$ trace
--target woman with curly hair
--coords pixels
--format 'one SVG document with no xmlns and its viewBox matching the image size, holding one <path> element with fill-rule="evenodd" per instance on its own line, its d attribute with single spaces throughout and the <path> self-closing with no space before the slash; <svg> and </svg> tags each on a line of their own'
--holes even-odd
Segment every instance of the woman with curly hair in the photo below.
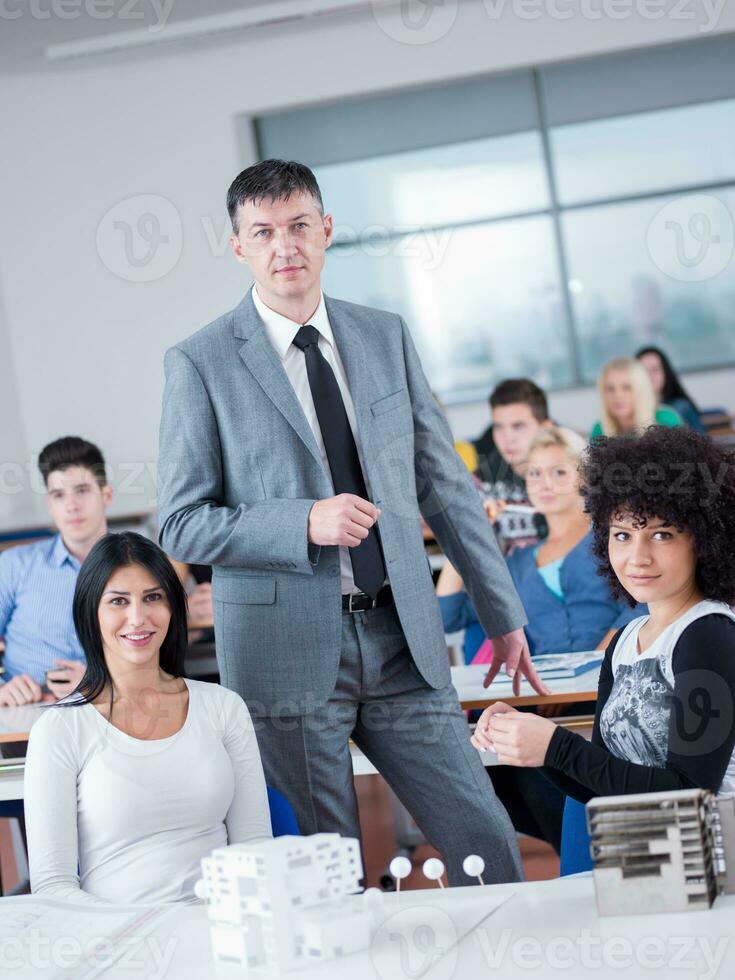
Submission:
<svg viewBox="0 0 735 980">
<path fill-rule="evenodd" d="M 595 722 L 591 741 L 542 717 L 495 704 L 483 712 L 472 739 L 475 748 L 496 750 L 501 763 L 525 767 L 545 766 L 544 772 L 559 788 L 582 803 L 596 796 L 702 787 L 722 793 L 735 791 L 735 614 L 730 607 L 735 600 L 735 458 L 702 435 L 691 430 L 652 427 L 638 438 L 602 438 L 590 448 L 582 467 L 583 493 L 591 516 L 600 571 L 617 594 L 648 605 L 650 615 L 637 618 L 617 633 L 607 648 L 600 676 Z"/>
</svg>

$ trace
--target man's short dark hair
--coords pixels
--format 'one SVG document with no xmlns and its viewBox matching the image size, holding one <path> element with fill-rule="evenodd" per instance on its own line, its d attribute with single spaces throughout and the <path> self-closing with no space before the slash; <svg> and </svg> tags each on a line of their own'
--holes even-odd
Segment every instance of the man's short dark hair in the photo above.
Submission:
<svg viewBox="0 0 735 980">
<path fill-rule="evenodd" d="M 306 165 L 297 162 L 269 159 L 254 165 L 242 171 L 231 184 L 227 196 L 227 207 L 234 233 L 238 235 L 240 207 L 250 200 L 257 204 L 266 198 L 270 198 L 271 202 L 288 199 L 294 194 L 304 193 L 312 196 L 322 214 L 324 210 L 320 189 L 313 173 Z"/>
<path fill-rule="evenodd" d="M 549 419 L 548 404 L 545 392 L 531 380 L 523 378 L 505 380 L 496 386 L 490 395 L 489 402 L 492 409 L 513 404 L 527 404 L 531 410 L 534 417 L 538 422 L 544 422 Z"/>
<path fill-rule="evenodd" d="M 43 448 L 39 456 L 38 464 L 46 486 L 51 472 L 56 471 L 62 471 L 75 466 L 83 467 L 91 471 L 100 486 L 104 486 L 107 482 L 105 462 L 101 452 L 97 446 L 77 436 L 67 436 L 50 443 Z"/>
</svg>

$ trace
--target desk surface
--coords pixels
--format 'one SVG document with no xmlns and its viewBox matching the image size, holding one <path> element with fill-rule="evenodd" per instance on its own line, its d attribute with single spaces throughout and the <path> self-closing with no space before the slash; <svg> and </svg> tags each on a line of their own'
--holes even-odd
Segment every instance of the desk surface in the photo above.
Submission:
<svg viewBox="0 0 735 980">
<path fill-rule="evenodd" d="M 384 895 L 374 914 L 373 938 L 369 949 L 346 958 L 292 973 L 295 980 L 409 980 L 450 980 L 454 977 L 497 977 L 508 980 L 551 977 L 620 979 L 676 976 L 714 980 L 735 974 L 735 946 L 732 936 L 735 896 L 719 896 L 711 910 L 676 914 L 598 918 L 592 877 L 584 876 L 550 881 L 469 888 L 431 889 Z M 135 970 L 131 973 L 132 962 L 115 964 L 102 972 L 106 980 L 121 980 L 132 975 L 197 980 L 205 976 L 227 980 L 245 975 L 237 966 L 215 966 L 210 951 L 208 918 L 204 906 L 180 906 L 156 922 L 135 951 Z M 1 913 L 20 912 L 34 898 L 30 897 L 0 899 Z M 23 970 L 24 980 L 58 975 L 56 969 Z"/>
<path fill-rule="evenodd" d="M 591 670 L 576 678 L 550 681 L 548 685 L 553 693 L 549 696 L 538 695 L 524 678 L 520 697 L 513 697 L 511 683 L 496 680 L 488 689 L 483 688 L 482 682 L 488 667 L 480 665 L 467 667 L 451 667 L 452 679 L 462 706 L 466 710 L 484 707 L 495 701 L 501 700 L 515 706 L 596 701 L 599 670 Z M 27 741 L 31 727 L 44 709 L 32 706 L 0 707 L 0 743 L 6 742 Z"/>
</svg>

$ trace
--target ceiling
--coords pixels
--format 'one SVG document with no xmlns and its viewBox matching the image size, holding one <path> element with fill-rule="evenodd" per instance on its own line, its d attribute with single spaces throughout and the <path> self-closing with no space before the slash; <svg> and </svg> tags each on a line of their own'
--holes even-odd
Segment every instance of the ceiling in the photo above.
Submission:
<svg viewBox="0 0 735 980">
<path fill-rule="evenodd" d="M 162 23 L 171 26 L 203 17 L 209 18 L 250 8 L 268 8 L 270 0 L 189 0 L 4 0 L 0 5 L 0 73 L 42 70 L 50 64 L 57 68 L 66 62 L 46 62 L 43 50 L 48 46 L 149 28 L 160 28 Z M 195 43 L 217 43 L 228 39 L 228 33 L 218 33 L 199 39 Z M 152 54 L 166 49 L 157 46 L 150 49 Z M 66 63 L 72 65 L 80 63 L 74 60 Z M 94 63 L 91 58 L 82 63 Z"/>
</svg>

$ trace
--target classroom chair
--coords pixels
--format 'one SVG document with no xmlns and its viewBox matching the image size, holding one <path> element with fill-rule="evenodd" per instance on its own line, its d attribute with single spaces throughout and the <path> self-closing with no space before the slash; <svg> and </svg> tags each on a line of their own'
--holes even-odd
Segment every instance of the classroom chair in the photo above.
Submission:
<svg viewBox="0 0 735 980">
<path fill-rule="evenodd" d="M 267 790 L 273 836 L 276 837 L 288 835 L 301 836 L 293 808 L 288 800 L 281 792 L 269 786 Z"/>
<path fill-rule="evenodd" d="M 592 860 L 590 852 L 590 838 L 587 830 L 585 805 L 567 796 L 565 802 L 563 815 L 560 857 L 560 876 L 566 876 L 592 870 Z"/>
</svg>

